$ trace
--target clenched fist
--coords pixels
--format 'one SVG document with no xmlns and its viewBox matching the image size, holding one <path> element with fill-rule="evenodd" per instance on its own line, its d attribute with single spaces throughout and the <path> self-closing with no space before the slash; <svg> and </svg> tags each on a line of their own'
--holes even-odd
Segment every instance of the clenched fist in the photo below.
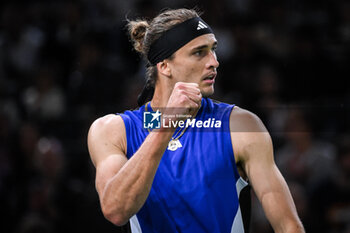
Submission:
<svg viewBox="0 0 350 233">
<path fill-rule="evenodd" d="M 199 86 L 197 83 L 193 83 L 177 82 L 175 85 L 173 90 L 171 94 L 166 107 L 168 111 L 178 115 L 189 115 L 193 116 L 201 106 L 201 102 L 202 96 L 200 91 Z"/>
</svg>

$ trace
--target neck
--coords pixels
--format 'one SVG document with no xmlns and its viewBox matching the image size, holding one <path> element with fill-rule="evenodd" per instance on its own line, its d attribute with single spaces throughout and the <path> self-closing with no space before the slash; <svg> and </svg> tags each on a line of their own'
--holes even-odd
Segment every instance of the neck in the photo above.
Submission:
<svg viewBox="0 0 350 233">
<path fill-rule="evenodd" d="M 165 108 L 166 107 L 171 94 L 173 89 L 173 85 L 168 84 L 170 83 L 161 82 L 157 82 L 155 88 L 154 94 L 152 99 L 151 101 L 151 105 L 152 109 L 163 108 Z"/>
</svg>

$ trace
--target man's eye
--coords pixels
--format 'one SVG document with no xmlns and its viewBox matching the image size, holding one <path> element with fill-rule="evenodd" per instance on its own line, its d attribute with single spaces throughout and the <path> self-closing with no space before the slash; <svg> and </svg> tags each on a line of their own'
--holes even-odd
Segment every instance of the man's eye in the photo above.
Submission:
<svg viewBox="0 0 350 233">
<path fill-rule="evenodd" d="M 203 51 L 201 50 L 197 50 L 199 51 L 194 52 L 194 55 L 199 56 L 203 55 Z"/>
</svg>

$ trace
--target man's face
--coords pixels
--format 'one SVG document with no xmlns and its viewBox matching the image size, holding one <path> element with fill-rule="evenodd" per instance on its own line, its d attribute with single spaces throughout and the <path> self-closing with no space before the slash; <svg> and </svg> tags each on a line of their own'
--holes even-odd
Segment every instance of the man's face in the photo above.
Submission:
<svg viewBox="0 0 350 233">
<path fill-rule="evenodd" d="M 217 72 L 216 70 L 219 65 L 216 55 L 215 50 L 217 46 L 217 42 L 214 34 L 205 34 L 194 39 L 175 52 L 173 59 L 167 61 L 171 70 L 171 75 L 174 81 L 174 84 L 179 81 L 186 82 L 198 83 L 203 97 L 211 96 L 214 92 L 214 87 L 215 79 Z"/>
</svg>

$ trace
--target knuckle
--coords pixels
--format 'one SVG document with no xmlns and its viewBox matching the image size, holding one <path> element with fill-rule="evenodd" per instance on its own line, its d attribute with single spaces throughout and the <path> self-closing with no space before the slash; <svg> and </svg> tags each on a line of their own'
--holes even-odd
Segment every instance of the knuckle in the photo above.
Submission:
<svg viewBox="0 0 350 233">
<path fill-rule="evenodd" d="M 180 103 L 183 104 L 187 102 L 187 97 L 184 95 L 180 97 L 179 100 Z"/>
<path fill-rule="evenodd" d="M 182 89 L 180 91 L 179 89 L 179 94 L 184 95 L 186 95 L 186 91 Z"/>
<path fill-rule="evenodd" d="M 184 88 L 185 84 L 182 82 L 178 82 L 175 84 L 175 88 L 182 89 Z"/>
</svg>

